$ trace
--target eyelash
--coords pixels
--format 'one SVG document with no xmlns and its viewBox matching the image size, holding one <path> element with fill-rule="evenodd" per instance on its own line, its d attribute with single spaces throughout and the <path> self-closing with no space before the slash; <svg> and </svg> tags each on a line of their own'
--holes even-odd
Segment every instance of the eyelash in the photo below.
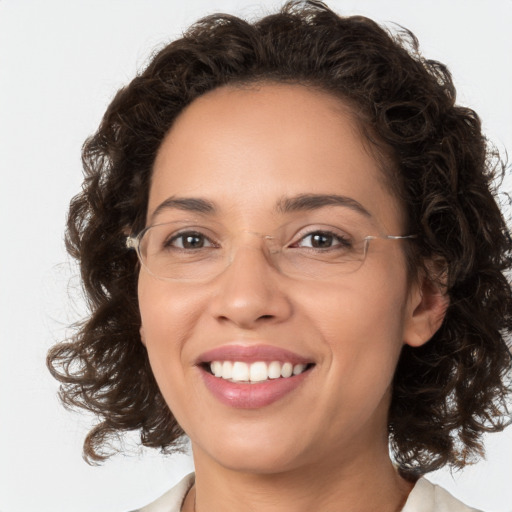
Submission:
<svg viewBox="0 0 512 512">
<path fill-rule="evenodd" d="M 307 249 L 327 250 L 331 250 L 337 247 L 349 248 L 353 245 L 349 238 L 338 233 L 329 230 L 325 230 L 317 229 L 319 230 L 314 230 L 301 236 L 299 240 L 290 245 L 290 247 L 295 247 L 301 242 L 316 235 L 320 235 L 326 237 L 332 237 L 333 241 L 337 241 L 338 243 L 327 248 L 317 248 L 308 246 Z"/>
<path fill-rule="evenodd" d="M 180 250 L 194 250 L 194 248 L 188 248 L 184 247 L 184 240 L 188 237 L 196 237 L 202 239 L 202 246 L 195 248 L 196 250 L 211 247 L 219 247 L 211 238 L 198 231 L 184 231 L 171 236 L 171 237 L 164 242 L 164 248 L 172 248 Z M 293 248 L 300 247 L 301 242 L 316 235 L 319 235 L 325 237 L 332 237 L 333 241 L 339 242 L 327 248 L 308 246 L 304 248 L 322 250 L 331 250 L 337 247 L 350 248 L 352 244 L 349 238 L 329 230 L 322 230 L 318 229 L 309 232 L 302 235 L 297 241 L 290 244 L 286 247 Z M 181 240 L 181 247 L 174 244 L 177 240 Z M 204 246 L 205 242 L 209 245 Z"/>
<path fill-rule="evenodd" d="M 195 237 L 203 239 L 203 244 L 205 241 L 211 244 L 205 247 L 217 247 L 217 245 L 208 237 L 202 233 L 198 231 L 185 231 L 173 235 L 163 243 L 164 248 L 172 248 L 180 250 L 187 250 L 187 248 L 183 246 L 184 239 L 187 237 Z M 174 245 L 174 242 L 181 239 L 182 243 L 182 247 Z M 202 249 L 204 246 L 197 248 L 198 249 Z"/>
</svg>

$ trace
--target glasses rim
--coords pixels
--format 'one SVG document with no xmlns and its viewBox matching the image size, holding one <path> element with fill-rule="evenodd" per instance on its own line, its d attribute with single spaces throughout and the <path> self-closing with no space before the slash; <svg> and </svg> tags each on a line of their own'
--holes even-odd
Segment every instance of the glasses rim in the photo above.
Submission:
<svg viewBox="0 0 512 512">
<path fill-rule="evenodd" d="M 134 250 L 142 267 L 151 275 L 160 280 L 175 282 L 181 281 L 188 282 L 194 282 L 193 278 L 189 279 L 164 276 L 154 273 L 147 265 L 141 252 L 141 242 L 145 234 L 153 228 L 161 226 L 165 226 L 178 223 L 180 221 L 170 221 L 150 225 L 145 227 L 135 235 L 127 235 L 125 239 L 125 244 L 127 249 Z M 353 271 L 356 271 L 361 267 L 366 259 L 370 240 L 409 240 L 418 238 L 418 234 L 398 235 L 379 234 L 381 235 L 367 235 L 357 240 L 353 243 L 364 243 L 365 245 L 361 265 Z M 253 234 L 263 239 L 274 239 L 275 237 L 271 235 L 267 235 L 247 230 L 242 230 L 243 232 Z M 212 279 L 221 274 L 229 265 L 227 265 L 222 271 L 209 278 Z M 286 272 L 281 272 L 285 274 Z"/>
</svg>

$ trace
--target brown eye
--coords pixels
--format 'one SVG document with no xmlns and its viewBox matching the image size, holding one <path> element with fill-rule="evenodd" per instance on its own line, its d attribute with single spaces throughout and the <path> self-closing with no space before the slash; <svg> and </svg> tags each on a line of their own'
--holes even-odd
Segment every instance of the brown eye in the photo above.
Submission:
<svg viewBox="0 0 512 512">
<path fill-rule="evenodd" d="M 341 236 L 333 233 L 318 231 L 309 234 L 303 237 L 297 244 L 298 247 L 303 247 L 315 249 L 321 249 L 344 248 L 350 247 L 350 242 Z"/>
<path fill-rule="evenodd" d="M 332 246 L 334 239 L 335 238 L 331 235 L 325 234 L 313 234 L 315 235 L 311 235 L 311 246 L 317 248 L 327 248 Z"/>
<path fill-rule="evenodd" d="M 180 233 L 167 242 L 166 246 L 175 247 L 181 249 L 199 249 L 207 247 L 211 247 L 213 245 L 209 239 L 201 233 L 195 232 L 187 232 L 185 233 Z"/>
</svg>

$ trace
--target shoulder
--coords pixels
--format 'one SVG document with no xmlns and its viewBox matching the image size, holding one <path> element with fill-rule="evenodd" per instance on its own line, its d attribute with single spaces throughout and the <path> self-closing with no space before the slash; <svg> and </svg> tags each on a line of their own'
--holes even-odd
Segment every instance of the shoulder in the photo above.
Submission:
<svg viewBox="0 0 512 512">
<path fill-rule="evenodd" d="M 425 478 L 420 478 L 415 485 L 408 498 L 402 512 L 480 512 L 477 510 L 469 507 L 458 500 L 440 486 L 433 484 Z"/>
<path fill-rule="evenodd" d="M 192 473 L 183 478 L 179 483 L 157 499 L 151 503 L 141 508 L 132 512 L 180 512 L 183 501 L 186 495 L 194 483 L 195 475 Z"/>
</svg>

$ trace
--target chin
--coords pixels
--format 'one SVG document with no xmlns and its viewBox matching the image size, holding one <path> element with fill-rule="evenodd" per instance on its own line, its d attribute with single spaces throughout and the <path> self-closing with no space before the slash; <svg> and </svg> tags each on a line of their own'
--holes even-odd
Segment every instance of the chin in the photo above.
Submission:
<svg viewBox="0 0 512 512">
<path fill-rule="evenodd" d="M 254 436 L 246 434 L 242 435 L 224 434 L 210 443 L 199 446 L 192 441 L 194 457 L 199 463 L 205 458 L 213 460 L 219 465 L 227 469 L 243 473 L 259 474 L 263 475 L 284 472 L 296 468 L 299 461 L 304 462 L 304 454 L 298 442 L 291 440 L 283 429 L 268 435 L 263 430 Z"/>
<path fill-rule="evenodd" d="M 286 472 L 297 468 L 300 457 L 289 456 L 291 454 L 277 454 L 273 451 L 269 450 L 262 450 L 260 446 L 257 450 L 246 450 L 242 453 L 238 453 L 224 454 L 216 460 L 218 464 L 227 469 L 240 473 L 244 473 L 256 475 L 271 475 Z"/>
</svg>

